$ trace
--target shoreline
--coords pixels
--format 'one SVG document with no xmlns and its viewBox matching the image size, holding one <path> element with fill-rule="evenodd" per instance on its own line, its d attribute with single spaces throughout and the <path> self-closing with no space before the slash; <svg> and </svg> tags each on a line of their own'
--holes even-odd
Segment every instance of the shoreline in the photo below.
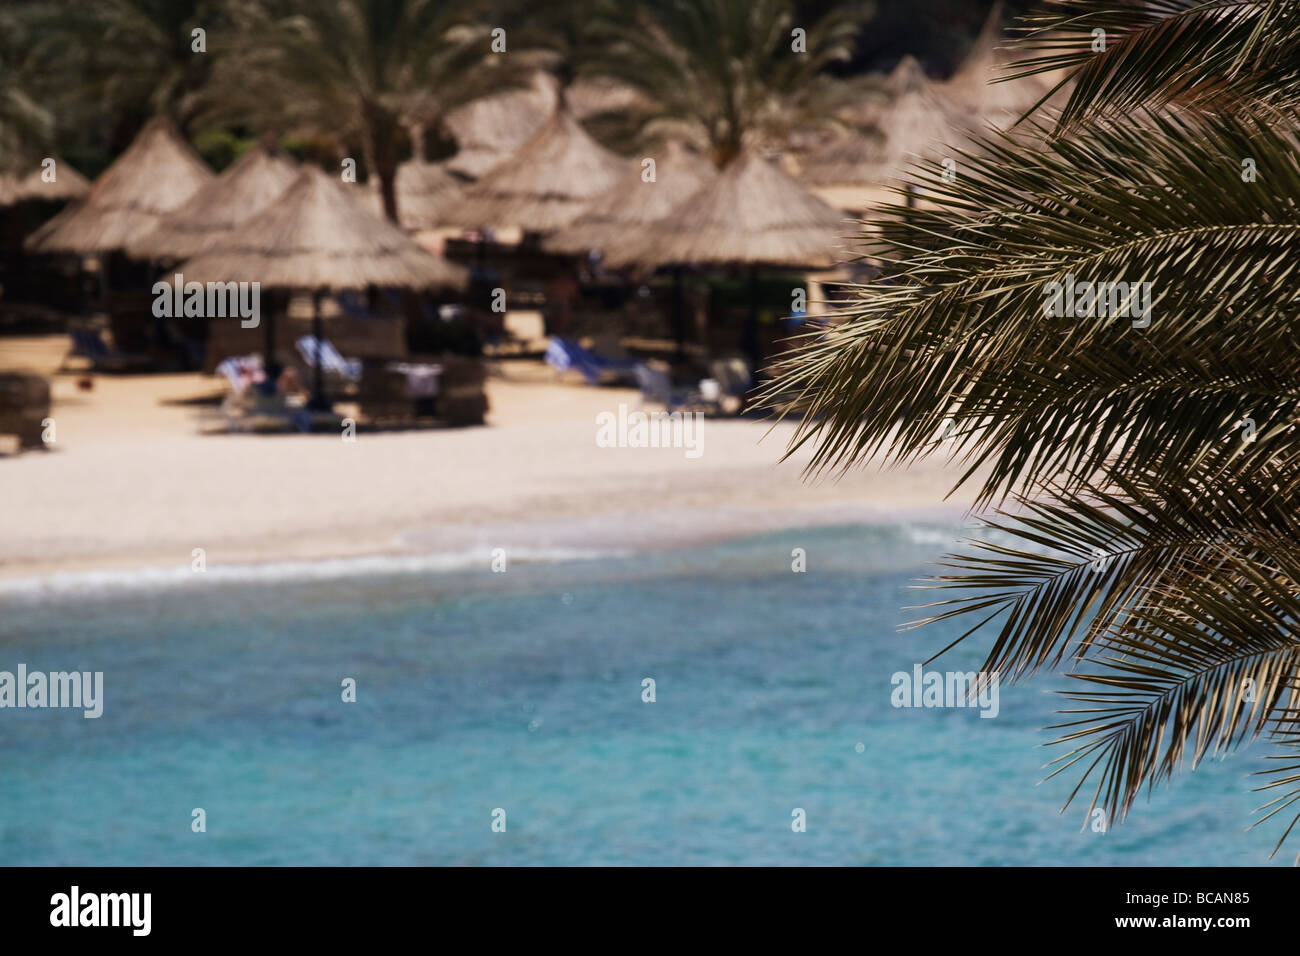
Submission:
<svg viewBox="0 0 1300 956">
<path fill-rule="evenodd" d="M 957 524 L 961 513 L 924 509 L 893 511 L 888 514 L 864 510 L 828 507 L 792 510 L 781 515 L 762 513 L 763 525 L 736 523 L 737 513 L 685 535 L 675 528 L 636 526 L 637 514 L 623 515 L 619 528 L 635 527 L 633 539 L 615 531 L 612 523 L 588 536 L 554 535 L 552 522 L 532 522 L 498 527 L 490 534 L 477 527 L 439 528 L 436 532 L 461 545 L 459 549 L 422 550 L 418 544 L 435 529 L 415 529 L 401 533 L 396 547 L 370 550 L 355 548 L 302 556 L 263 547 L 245 553 L 227 552 L 219 563 L 205 556 L 205 572 L 220 583 L 298 581 L 397 574 L 452 573 L 490 569 L 495 548 L 502 548 L 511 564 L 533 565 L 633 557 L 648 554 L 702 549 L 771 534 L 839 527 L 895 527 Z M 167 561 L 163 555 L 138 554 L 58 563 L 27 562 L 21 566 L 0 566 L 0 596 L 37 593 L 75 593 L 83 589 L 171 588 L 192 581 L 192 561 Z"/>
<path fill-rule="evenodd" d="M 487 383 L 491 407 L 486 427 L 359 434 L 351 444 L 334 435 L 230 436 L 197 434 L 194 401 L 221 389 L 216 379 L 199 375 L 95 376 L 92 391 L 78 391 L 74 375 L 54 375 L 51 394 L 58 439 L 51 449 L 0 458 L 0 499 L 7 503 L 0 543 L 0 582 L 44 580 L 61 575 L 128 574 L 152 569 L 190 568 L 194 549 L 203 548 L 207 568 L 372 559 L 432 561 L 504 547 L 537 552 L 638 551 L 701 546 L 728 539 L 805 527 L 925 520 L 959 523 L 966 507 L 960 494 L 944 501 L 960 471 L 935 458 L 898 469 L 861 468 L 839 478 L 803 479 L 806 451 L 780 463 L 795 426 L 789 423 L 709 418 L 702 423 L 703 454 L 689 458 L 681 448 L 601 447 L 598 418 L 623 404 L 639 407 L 639 393 L 623 388 L 590 388 L 558 381 L 535 362 L 501 363 Z M 0 360 L 20 356 L 29 367 L 37 356 L 53 371 L 67 347 L 63 337 L 34 337 L 15 350 L 13 339 L 0 340 Z"/>
</svg>

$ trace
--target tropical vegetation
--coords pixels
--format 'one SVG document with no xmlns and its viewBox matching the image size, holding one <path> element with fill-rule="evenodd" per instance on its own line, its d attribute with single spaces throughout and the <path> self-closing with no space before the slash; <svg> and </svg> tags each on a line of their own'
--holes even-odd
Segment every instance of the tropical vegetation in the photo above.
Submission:
<svg viewBox="0 0 1300 956">
<path fill-rule="evenodd" d="M 1155 0 L 1108 4 L 1062 0 L 1028 21 L 1013 75 L 1060 70 L 1072 84 L 1060 110 L 1036 110 L 1012 131 L 913 171 L 923 202 L 884 209 L 863 238 L 863 249 L 886 263 L 880 279 L 856 289 L 842 323 L 811 338 L 769 390 L 767 401 L 803 413 L 792 448 L 810 447 L 815 472 L 947 455 L 963 466 L 956 493 L 969 499 L 984 525 L 928 584 L 939 590 L 922 621 L 964 620 L 962 639 L 990 638 L 984 668 L 1005 683 L 1063 669 L 1067 682 L 1051 772 L 1079 778 L 1070 796 L 1121 820 L 1139 794 L 1191 765 L 1260 737 L 1270 742 L 1261 819 L 1288 818 L 1278 845 L 1296 824 L 1300 788 L 1300 361 L 1296 274 L 1300 266 L 1300 158 L 1293 133 L 1299 93 L 1300 10 L 1291 0 Z M 1152 308 L 1142 318 L 1081 304 L 1066 317 L 1045 307 L 1061 285 L 1148 282 Z"/>
</svg>

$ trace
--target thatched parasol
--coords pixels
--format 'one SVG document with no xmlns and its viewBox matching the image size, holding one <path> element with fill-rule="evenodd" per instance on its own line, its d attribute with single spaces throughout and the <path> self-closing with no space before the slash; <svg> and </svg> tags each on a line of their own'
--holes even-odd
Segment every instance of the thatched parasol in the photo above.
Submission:
<svg viewBox="0 0 1300 956">
<path fill-rule="evenodd" d="M 945 147 L 967 145 L 978 124 L 978 112 L 954 97 L 947 85 L 930 80 L 916 60 L 906 55 L 884 81 L 892 99 L 882 105 L 872 104 L 854 113 L 853 121 L 878 131 L 877 136 L 862 132 L 848 132 L 803 152 L 798 158 L 798 178 L 828 202 L 847 209 L 862 210 L 873 203 L 890 198 L 887 186 L 900 179 L 907 167 L 921 160 L 940 160 L 950 152 Z"/>
<path fill-rule="evenodd" d="M 872 174 L 874 183 L 894 177 L 908 165 L 922 159 L 938 159 L 945 155 L 945 147 L 962 145 L 977 128 L 978 120 L 938 84 L 927 84 L 901 95 L 885 110 L 878 122 L 886 137 L 885 152 L 877 169 Z"/>
<path fill-rule="evenodd" d="M 606 260 L 611 266 L 628 265 L 655 266 L 678 263 L 729 266 L 801 266 L 820 269 L 835 264 L 844 228 L 842 213 L 817 198 L 763 157 L 751 152 L 738 158 L 669 215 L 607 251 Z"/>
<path fill-rule="evenodd" d="M 176 261 L 189 258 L 210 250 L 283 194 L 296 177 L 297 170 L 293 162 L 275 151 L 260 145 L 251 149 L 167 216 L 157 228 L 134 238 L 126 245 L 126 252 L 138 258 Z"/>
<path fill-rule="evenodd" d="M 748 268 L 750 289 L 750 312 L 743 330 L 742 345 L 755 372 L 763 362 L 758 333 L 758 268 L 767 266 L 825 268 L 836 263 L 844 226 L 842 213 L 821 200 L 756 152 L 747 152 L 722 170 L 718 175 L 664 218 L 622 241 L 605 253 L 610 266 L 635 265 L 646 267 L 689 264 Z"/>
<path fill-rule="evenodd" d="M 581 214 L 586 203 L 615 184 L 629 163 L 597 144 L 566 109 L 559 109 L 519 151 L 466 190 L 463 199 L 443 215 L 444 224 L 469 227 L 516 226 L 532 232 L 549 232 L 567 225 Z"/>
<path fill-rule="evenodd" d="M 314 302 L 313 333 L 319 342 L 322 337 L 319 300 L 321 293 L 379 286 L 413 289 L 462 288 L 467 284 L 468 271 L 426 251 L 393 224 L 372 212 L 339 182 L 317 168 L 304 168 L 282 196 L 211 249 L 177 267 L 187 282 L 258 282 L 267 289 L 311 290 Z M 316 360 L 313 405 L 323 405 L 321 361 Z M 266 324 L 266 363 L 271 364 L 274 338 L 271 321 Z"/>
<path fill-rule="evenodd" d="M 75 200 L 85 197 L 91 188 L 90 182 L 74 168 L 61 160 L 56 160 L 54 168 L 55 178 L 52 182 L 44 179 L 44 167 L 36 168 L 25 176 L 14 173 L 0 174 L 0 207 L 28 201 L 40 201 L 59 202 Z"/>
<path fill-rule="evenodd" d="M 864 178 L 879 170 L 881 165 L 889 156 L 884 136 L 851 131 L 839 135 L 818 149 L 811 150 L 799 159 L 799 179 L 806 184 L 821 187 L 863 184 Z"/>
<path fill-rule="evenodd" d="M 993 80 L 1005 75 L 1014 58 L 1001 48 L 1003 28 L 1003 4 L 999 2 L 994 4 L 982 30 L 962 64 L 942 88 L 951 99 L 963 105 L 971 114 L 979 116 L 982 121 L 1002 129 L 1007 129 L 1029 111 L 1044 101 L 1064 77 L 1061 70 L 998 82 Z M 1047 98 L 1048 104 L 1068 95 L 1068 87 Z"/>
<path fill-rule="evenodd" d="M 179 207 L 214 177 L 169 119 L 157 116 L 147 124 L 128 149 L 96 180 L 84 201 L 58 214 L 26 240 L 28 250 L 43 253 L 63 252 L 87 255 L 121 250 L 130 240 L 157 227 L 165 215 Z"/>
<path fill-rule="evenodd" d="M 537 131 L 556 108 L 557 94 L 553 83 L 539 75 L 530 88 L 514 90 L 476 100 L 449 113 L 444 122 L 457 142 L 459 151 L 446 164 L 450 171 L 471 179 L 478 179 L 519 150 Z"/>
<path fill-rule="evenodd" d="M 402 163 L 397 170 L 395 184 L 398 215 L 402 228 L 412 232 L 434 228 L 445 211 L 461 199 L 463 186 L 460 180 L 441 165 L 415 159 Z M 382 196 L 376 181 L 366 194 L 372 209 L 377 215 L 384 215 Z"/>
<path fill-rule="evenodd" d="M 705 159 L 672 142 L 656 160 L 654 181 L 644 181 L 644 167 L 640 164 L 630 170 L 611 187 L 593 199 L 573 222 L 547 239 L 544 244 L 548 250 L 575 255 L 591 250 L 612 248 L 632 233 L 660 220 L 716 176 L 716 171 Z"/>
</svg>

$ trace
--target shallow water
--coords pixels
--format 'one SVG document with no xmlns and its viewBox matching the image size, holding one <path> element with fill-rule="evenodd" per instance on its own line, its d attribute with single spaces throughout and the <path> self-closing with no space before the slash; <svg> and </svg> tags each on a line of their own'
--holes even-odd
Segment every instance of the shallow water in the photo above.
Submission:
<svg viewBox="0 0 1300 956">
<path fill-rule="evenodd" d="M 81 587 L 81 593 L 8 593 L 0 620 L 0 670 L 103 670 L 105 714 L 96 721 L 65 710 L 0 710 L 0 864 L 735 864 L 1180 865 L 1265 864 L 1281 825 L 1243 833 L 1262 797 L 1249 791 L 1263 762 L 1251 751 L 1182 774 L 1105 835 L 1083 830 L 1086 803 L 1058 813 L 1076 778 L 1042 780 L 1059 677 L 1001 689 L 999 717 L 981 720 L 976 709 L 895 709 L 889 677 L 926 659 L 960 631 L 955 625 L 897 631 L 921 596 L 908 589 L 952 538 L 952 528 L 899 526 L 822 529 L 765 536 L 692 551 L 511 565 L 505 574 L 489 573 L 487 554 L 472 571 L 389 570 L 368 562 L 299 580 L 207 576 Z M 977 669 L 984 647 L 971 644 L 931 667 Z M 808 573 L 791 574 L 791 550 L 806 549 Z M 357 681 L 357 703 L 342 703 L 340 682 Z M 207 833 L 191 832 L 191 810 L 206 811 Z M 791 832 L 793 809 L 805 810 L 808 832 Z M 656 702 L 642 702 L 642 679 L 655 680 Z M 505 810 L 506 833 L 492 832 L 493 809 Z M 1271 861 L 1289 865 L 1295 847 Z"/>
</svg>

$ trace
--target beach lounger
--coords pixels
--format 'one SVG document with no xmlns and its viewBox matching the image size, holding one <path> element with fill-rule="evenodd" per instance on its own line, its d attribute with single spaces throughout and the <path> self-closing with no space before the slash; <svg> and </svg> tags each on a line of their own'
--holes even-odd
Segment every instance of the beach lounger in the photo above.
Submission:
<svg viewBox="0 0 1300 956">
<path fill-rule="evenodd" d="M 573 341 L 554 336 L 548 345 L 545 355 L 546 362 L 558 371 L 574 370 L 580 373 L 588 385 L 600 385 L 604 380 L 623 378 L 628 373 L 634 373 L 637 363 L 632 360 L 618 360 L 599 355 L 583 348 Z"/>
<path fill-rule="evenodd" d="M 717 381 L 724 401 L 719 403 L 719 411 L 725 410 L 725 406 L 734 404 L 737 413 L 743 410 L 749 392 L 753 386 L 753 377 L 747 362 L 742 358 L 734 357 L 710 361 L 709 366 L 710 377 Z M 726 399 L 734 400 L 727 403 Z"/>
<path fill-rule="evenodd" d="M 698 389 L 679 387 L 674 387 L 667 371 L 642 362 L 634 364 L 633 373 L 641 392 L 641 400 L 643 405 L 648 403 L 661 404 L 670 412 L 678 410 L 710 410 L 715 407 L 714 403 L 706 401 Z"/>
<path fill-rule="evenodd" d="M 306 335 L 299 338 L 295 344 L 298 351 L 309 369 L 315 369 L 318 352 L 321 358 L 323 372 L 334 374 L 354 383 L 360 380 L 362 364 L 358 359 L 345 359 L 328 339 L 318 341 L 313 335 Z"/>
<path fill-rule="evenodd" d="M 261 380 L 263 373 L 260 355 L 255 353 L 247 356 L 237 357 L 233 356 L 226 359 L 217 365 L 214 373 L 226 378 L 234 394 L 241 394 L 251 385 Z"/>
<path fill-rule="evenodd" d="M 72 346 L 61 367 L 64 370 L 67 366 L 67 358 L 80 357 L 88 359 L 92 369 L 96 371 L 123 371 L 147 365 L 149 361 L 149 356 L 121 352 L 105 343 L 100 332 L 94 329 L 83 327 L 74 327 L 69 329 Z"/>
<path fill-rule="evenodd" d="M 314 411 L 303 405 L 290 404 L 280 393 L 268 394 L 258 387 L 244 389 L 243 393 L 229 395 L 223 403 L 221 411 L 225 431 L 240 433 L 280 433 L 294 431 L 303 432 L 339 429 L 343 417 L 331 411 Z"/>
</svg>

